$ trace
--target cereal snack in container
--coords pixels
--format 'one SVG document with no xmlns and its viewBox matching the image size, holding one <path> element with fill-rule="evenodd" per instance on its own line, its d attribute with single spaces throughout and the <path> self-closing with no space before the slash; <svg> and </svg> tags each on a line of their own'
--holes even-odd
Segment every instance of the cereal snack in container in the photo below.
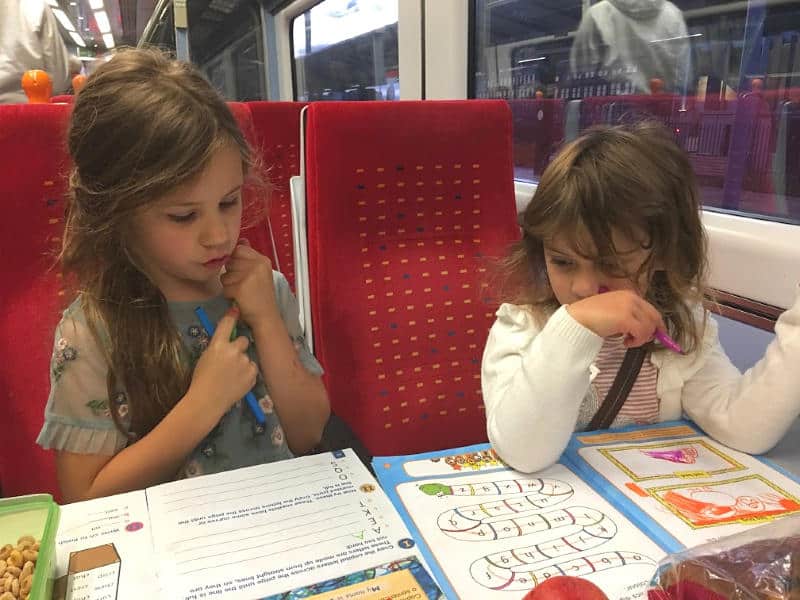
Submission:
<svg viewBox="0 0 800 600">
<path fill-rule="evenodd" d="M 50 600 L 52 592 L 55 562 L 55 540 L 59 517 L 59 508 L 50 495 L 40 494 L 10 498 L 0 499 L 0 600 Z"/>
</svg>

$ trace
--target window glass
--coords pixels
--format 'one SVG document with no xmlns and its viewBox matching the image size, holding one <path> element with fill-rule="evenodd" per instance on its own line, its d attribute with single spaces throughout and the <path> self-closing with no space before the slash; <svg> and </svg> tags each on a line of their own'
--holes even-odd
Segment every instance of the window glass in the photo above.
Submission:
<svg viewBox="0 0 800 600">
<path fill-rule="evenodd" d="M 228 100 L 243 101 L 266 99 L 266 74 L 264 57 L 262 25 L 258 0 L 230 0 L 223 2 L 212 0 L 193 0 L 188 2 L 190 55 L 191 60 L 203 70 L 214 85 Z"/>
<path fill-rule="evenodd" d="M 800 0 L 535 0 L 474 0 L 471 96 L 508 99 L 514 119 L 515 172 L 517 179 L 536 182 L 560 145 L 591 125 L 651 117 L 664 122 L 691 158 L 705 206 L 800 224 Z"/>
<path fill-rule="evenodd" d="M 325 100 L 398 100 L 400 96 L 397 26 L 398 14 L 397 0 L 324 0 L 293 20 L 292 26 L 293 64 L 295 83 L 295 98 L 302 101 Z"/>
<path fill-rule="evenodd" d="M 153 27 L 149 31 L 146 37 L 143 33 L 142 41 L 148 45 L 156 46 L 165 50 L 174 52 L 176 48 L 174 21 L 174 12 L 172 6 L 170 5 L 158 15 Z"/>
</svg>

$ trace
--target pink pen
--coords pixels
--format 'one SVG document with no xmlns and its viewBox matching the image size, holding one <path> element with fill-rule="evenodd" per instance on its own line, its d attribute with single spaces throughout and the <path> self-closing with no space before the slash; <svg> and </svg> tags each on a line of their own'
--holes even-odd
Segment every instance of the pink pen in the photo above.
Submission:
<svg viewBox="0 0 800 600">
<path fill-rule="evenodd" d="M 666 348 L 678 354 L 685 354 L 679 344 L 672 339 L 667 333 L 657 330 L 654 337 Z"/>
<path fill-rule="evenodd" d="M 678 354 L 683 354 L 682 348 L 665 332 L 656 330 L 654 337 L 666 348 Z M 598 289 L 598 293 L 605 293 L 609 291 L 608 287 L 602 286 Z"/>
</svg>

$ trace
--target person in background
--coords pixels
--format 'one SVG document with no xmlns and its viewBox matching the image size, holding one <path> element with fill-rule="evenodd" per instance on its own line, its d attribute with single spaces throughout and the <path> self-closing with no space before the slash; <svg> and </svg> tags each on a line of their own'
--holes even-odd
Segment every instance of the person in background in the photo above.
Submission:
<svg viewBox="0 0 800 600">
<path fill-rule="evenodd" d="M 600 0 L 585 13 L 579 27 L 571 50 L 570 65 L 573 74 L 604 72 L 604 78 L 611 83 L 622 84 L 623 93 L 648 94 L 651 90 L 650 80 L 654 78 L 662 81 L 660 89 L 667 93 L 678 93 L 685 92 L 690 82 L 691 58 L 687 28 L 681 10 L 668 0 Z"/>
<path fill-rule="evenodd" d="M 53 86 L 52 94 L 60 94 L 67 90 L 70 84 L 70 71 L 69 54 L 58 30 L 56 19 L 44 0 L 0 0 L 0 104 L 27 102 L 27 98 L 21 87 L 21 79 L 24 72 L 31 69 L 42 69 L 50 76 Z"/>
</svg>

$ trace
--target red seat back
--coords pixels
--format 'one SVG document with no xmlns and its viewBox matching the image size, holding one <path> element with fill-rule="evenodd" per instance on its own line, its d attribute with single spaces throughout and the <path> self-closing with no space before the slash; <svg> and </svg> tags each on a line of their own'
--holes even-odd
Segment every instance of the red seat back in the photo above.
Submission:
<svg viewBox="0 0 800 600">
<path fill-rule="evenodd" d="M 411 453 L 486 441 L 485 417 L 480 388 L 480 359 L 496 306 L 484 300 L 488 258 L 501 255 L 518 234 L 514 196 L 510 109 L 505 101 L 468 101 L 372 102 L 319 102 L 309 106 L 307 122 L 307 198 L 310 291 L 315 351 L 326 370 L 326 380 L 334 412 L 346 421 L 373 454 Z"/>
<path fill-rule="evenodd" d="M 244 208 L 242 219 L 242 230 L 241 235 L 247 239 L 252 247 L 269 258 L 275 264 L 274 245 L 268 222 L 268 206 L 269 198 L 266 190 L 257 185 L 245 185 L 243 198 Z M 228 106 L 236 118 L 240 128 L 246 139 L 252 148 L 257 151 L 258 147 L 258 137 L 248 103 L 229 102 Z M 263 173 L 256 173 L 260 178 Z"/>
<path fill-rule="evenodd" d="M 295 272 L 290 190 L 289 181 L 291 177 L 300 173 L 299 158 L 300 113 L 305 104 L 300 102 L 272 102 L 258 101 L 248 103 L 255 131 L 255 146 L 263 163 L 266 178 L 272 187 L 269 203 L 269 224 L 275 244 L 275 268 L 284 273 L 293 291 L 295 288 Z"/>
<path fill-rule="evenodd" d="M 56 104 L 0 105 L 0 195 L 4 217 L 0 221 L 0 253 L 5 259 L 0 295 L 3 300 L 0 316 L 0 334 L 4 349 L 0 365 L 0 409 L 5 426 L 3 443 L 0 449 L 0 486 L 3 497 L 44 491 L 59 497 L 53 454 L 38 447 L 35 441 L 41 427 L 49 388 L 49 368 L 55 325 L 70 299 L 63 296 L 59 271 L 55 264 L 63 229 L 65 177 L 69 169 L 65 141 L 65 132 L 70 107 Z"/>
</svg>

